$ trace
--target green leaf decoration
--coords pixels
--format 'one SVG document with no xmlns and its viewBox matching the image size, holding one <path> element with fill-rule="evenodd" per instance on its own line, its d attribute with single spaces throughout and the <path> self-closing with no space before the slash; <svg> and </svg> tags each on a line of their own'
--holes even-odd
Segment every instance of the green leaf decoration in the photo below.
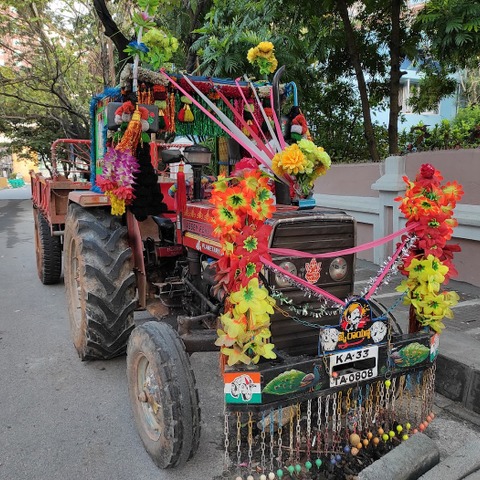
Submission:
<svg viewBox="0 0 480 480">
<path fill-rule="evenodd" d="M 273 379 L 264 387 L 263 392 L 274 395 L 283 395 L 296 392 L 303 387 L 302 382 L 306 375 L 304 372 L 293 369 L 284 372 L 279 375 Z"/>
</svg>

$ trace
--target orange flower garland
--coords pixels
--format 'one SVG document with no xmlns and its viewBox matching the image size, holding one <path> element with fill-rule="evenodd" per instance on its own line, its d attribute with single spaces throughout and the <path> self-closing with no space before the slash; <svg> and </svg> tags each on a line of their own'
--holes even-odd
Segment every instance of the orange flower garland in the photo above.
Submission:
<svg viewBox="0 0 480 480">
<path fill-rule="evenodd" d="M 216 342 L 227 359 L 228 365 L 257 363 L 262 358 L 276 358 L 273 344 L 268 341 L 271 336 L 269 326 L 275 300 L 269 296 L 266 287 L 259 282 L 259 274 L 262 268 L 261 255 L 268 257 L 268 238 L 272 227 L 264 223 L 275 211 L 272 194 L 268 183 L 270 178 L 258 169 L 253 169 L 251 160 L 245 159 L 238 163 L 233 176 L 229 178 L 221 177 L 214 185 L 211 200 L 215 207 L 212 219 L 215 234 L 220 240 L 224 254 L 217 264 L 216 290 L 222 290 L 228 295 L 225 301 L 224 314 L 220 316 L 221 328 L 217 329 L 218 337 Z"/>
<path fill-rule="evenodd" d="M 451 307 L 458 302 L 458 295 L 454 292 L 440 291 L 442 283 L 447 283 L 449 279 L 457 274 L 452 261 L 454 252 L 460 251 L 460 246 L 446 243 L 452 238 L 454 228 L 458 223 L 453 217 L 453 210 L 463 194 L 462 187 L 456 182 L 441 183 L 443 179 L 439 171 L 429 164 L 423 164 L 414 182 L 404 177 L 407 187 L 405 195 L 394 199 L 401 202 L 400 209 L 407 219 L 407 226 L 415 223 L 419 225 L 412 231 L 417 238 L 409 256 L 405 258 L 401 271 L 407 277 L 396 290 L 406 292 L 405 303 L 414 307 L 416 320 L 422 326 L 426 326 L 440 333 L 444 327 L 443 318 L 453 318 Z"/>
</svg>

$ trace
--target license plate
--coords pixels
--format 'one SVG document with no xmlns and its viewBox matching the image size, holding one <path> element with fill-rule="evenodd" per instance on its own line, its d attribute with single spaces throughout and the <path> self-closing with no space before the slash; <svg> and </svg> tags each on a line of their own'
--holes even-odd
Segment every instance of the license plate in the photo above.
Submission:
<svg viewBox="0 0 480 480">
<path fill-rule="evenodd" d="M 371 347 L 334 354 L 330 355 L 329 359 L 330 387 L 335 387 L 372 379 L 378 375 L 378 346 L 371 346 Z"/>
</svg>

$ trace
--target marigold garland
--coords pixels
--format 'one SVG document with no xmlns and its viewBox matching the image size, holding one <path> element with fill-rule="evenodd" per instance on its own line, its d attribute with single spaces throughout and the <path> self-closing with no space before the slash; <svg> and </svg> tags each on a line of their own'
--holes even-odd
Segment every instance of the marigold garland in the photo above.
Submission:
<svg viewBox="0 0 480 480">
<path fill-rule="evenodd" d="M 266 287 L 259 282 L 259 274 L 263 266 L 260 257 L 268 256 L 268 238 L 272 227 L 265 224 L 265 220 L 271 217 L 275 209 L 269 183 L 270 177 L 258 169 L 252 169 L 250 159 L 245 159 L 238 163 L 233 176 L 229 178 L 221 177 L 214 185 L 211 200 L 215 207 L 212 219 L 215 235 L 221 240 L 223 255 L 217 265 L 217 290 L 223 289 L 228 295 L 225 301 L 224 314 L 220 316 L 221 327 L 217 331 L 218 337 L 216 342 L 227 359 L 228 365 L 258 363 L 261 357 L 272 359 L 277 357 L 273 351 L 274 345 L 269 342 L 271 335 L 269 327 L 275 301 L 268 293 Z"/>
<path fill-rule="evenodd" d="M 440 333 L 445 327 L 442 318 L 454 318 L 451 309 L 458 301 L 458 293 L 451 291 L 441 291 L 441 285 L 457 274 L 452 262 L 454 253 L 461 250 L 457 244 L 446 244 L 452 237 L 453 229 L 458 223 L 453 217 L 453 210 L 464 193 L 461 186 L 456 182 L 441 183 L 443 179 L 439 171 L 429 164 L 423 164 L 414 182 L 410 181 L 407 177 L 403 177 L 407 185 L 405 196 L 394 199 L 401 202 L 399 208 L 407 219 L 407 226 L 415 223 L 419 225 L 412 232 L 417 238 L 409 256 L 406 257 L 400 271 L 408 277 L 396 290 L 406 293 L 404 302 L 413 306 L 419 323 Z"/>
</svg>

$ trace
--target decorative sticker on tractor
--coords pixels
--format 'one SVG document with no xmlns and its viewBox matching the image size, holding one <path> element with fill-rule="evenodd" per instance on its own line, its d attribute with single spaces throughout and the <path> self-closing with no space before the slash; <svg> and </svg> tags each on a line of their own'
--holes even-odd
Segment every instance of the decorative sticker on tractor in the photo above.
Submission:
<svg viewBox="0 0 480 480">
<path fill-rule="evenodd" d="M 320 342 L 323 352 L 327 353 L 339 350 L 368 345 L 381 342 L 385 339 L 387 332 L 387 327 L 386 320 L 372 320 L 372 313 L 370 304 L 365 298 L 356 298 L 347 303 L 342 313 L 340 319 L 339 327 L 328 327 L 320 329 Z"/>
<path fill-rule="evenodd" d="M 261 376 L 260 372 L 229 372 L 224 374 L 224 385 L 225 402 L 228 404 L 236 403 L 249 404 L 258 404 L 262 403 L 261 383 Z"/>
<path fill-rule="evenodd" d="M 317 262 L 315 258 L 312 258 L 311 261 L 305 264 L 305 268 L 306 272 L 305 274 L 305 278 L 309 283 L 314 284 L 320 279 L 322 264 L 322 262 Z"/>
</svg>

